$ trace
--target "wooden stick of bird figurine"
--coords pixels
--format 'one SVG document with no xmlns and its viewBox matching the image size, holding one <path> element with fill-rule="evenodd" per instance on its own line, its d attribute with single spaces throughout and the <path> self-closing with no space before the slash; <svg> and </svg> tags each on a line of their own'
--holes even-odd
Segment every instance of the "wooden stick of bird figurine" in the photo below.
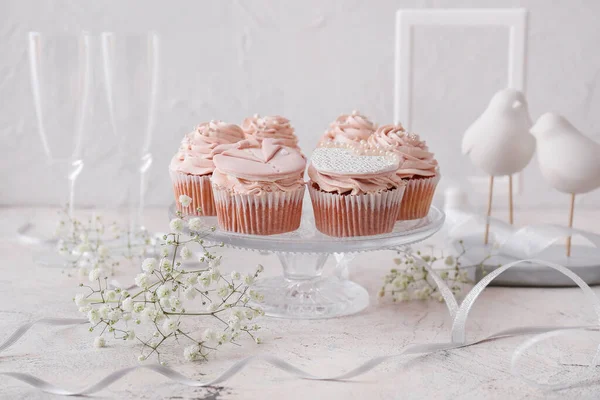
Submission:
<svg viewBox="0 0 600 400">
<path fill-rule="evenodd" d="M 489 222 L 492 212 L 494 177 L 499 176 L 508 176 L 509 192 L 509 223 L 514 224 L 513 195 L 513 181 L 512 176 L 525 168 L 531 160 L 536 146 L 536 141 L 530 130 L 532 123 L 529 115 L 527 102 L 523 93 L 515 89 L 508 88 L 499 91 L 492 98 L 487 108 L 479 117 L 466 131 L 463 137 L 462 146 L 463 154 L 468 155 L 473 164 L 485 172 L 490 176 L 488 194 L 487 219 L 484 240 L 486 246 L 489 242 Z"/>
</svg>

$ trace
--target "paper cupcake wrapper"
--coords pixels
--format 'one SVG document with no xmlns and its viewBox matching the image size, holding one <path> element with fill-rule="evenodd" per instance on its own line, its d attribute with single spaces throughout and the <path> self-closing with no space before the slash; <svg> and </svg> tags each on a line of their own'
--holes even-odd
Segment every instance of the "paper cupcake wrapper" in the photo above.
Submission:
<svg viewBox="0 0 600 400">
<path fill-rule="evenodd" d="M 343 195 L 325 192 L 315 187 L 309 181 L 309 191 L 312 201 L 316 228 L 321 232 L 327 235 L 337 237 L 367 236 L 391 232 L 395 224 L 404 192 L 404 186 L 398 188 L 377 193 L 354 195 Z"/>
<path fill-rule="evenodd" d="M 286 192 L 275 192 L 258 195 L 250 195 L 233 193 L 228 189 L 214 185 L 213 190 L 219 227 L 223 230 L 245 234 L 264 235 L 270 235 L 288 232 L 298 229 L 301 221 L 302 203 L 305 189 L 304 185 L 296 191 Z"/>
<path fill-rule="evenodd" d="M 211 174 L 198 176 L 194 175 L 190 175 L 183 173 L 171 171 L 170 173 L 173 186 L 177 210 L 182 212 L 185 215 L 212 216 L 216 215 L 216 211 L 210 178 Z M 192 198 L 192 203 L 187 207 L 183 207 L 179 201 L 179 195 L 186 195 Z M 196 210 L 201 207 L 201 214 Z"/>
<path fill-rule="evenodd" d="M 407 184 L 398 215 L 398 220 L 411 220 L 423 218 L 427 216 L 431 205 L 437 184 L 440 178 L 439 174 L 432 177 L 426 178 L 407 179 Z"/>
</svg>

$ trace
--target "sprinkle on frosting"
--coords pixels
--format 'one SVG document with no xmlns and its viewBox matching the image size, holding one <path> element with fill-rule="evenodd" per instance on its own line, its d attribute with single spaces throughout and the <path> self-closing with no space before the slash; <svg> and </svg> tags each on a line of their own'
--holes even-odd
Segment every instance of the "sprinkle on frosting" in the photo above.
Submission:
<svg viewBox="0 0 600 400">
<path fill-rule="evenodd" d="M 292 126 L 287 118 L 278 115 L 261 117 L 257 113 L 253 117 L 247 118 L 242 122 L 242 128 L 247 138 L 254 138 L 259 141 L 269 138 L 271 139 L 275 139 L 282 145 L 298 149 L 298 139 Z"/>
<path fill-rule="evenodd" d="M 375 131 L 377 126 L 365 116 L 355 110 L 349 115 L 344 114 L 339 116 L 330 126 L 330 127 L 324 134 L 320 142 L 322 143 L 330 141 L 347 144 L 352 144 L 367 140 Z"/>
<path fill-rule="evenodd" d="M 396 175 L 399 161 L 398 157 L 390 152 L 374 152 L 363 147 L 336 147 L 328 146 L 315 149 L 312 156 L 308 174 L 313 184 L 317 185 L 319 189 L 328 192 L 354 195 L 368 193 L 374 193 L 396 188 L 405 185 L 404 181 Z"/>
<path fill-rule="evenodd" d="M 265 139 L 261 141 L 251 138 L 236 143 L 218 146 L 215 150 L 214 160 L 216 167 L 212 177 L 213 184 L 230 190 L 235 193 L 260 195 L 268 192 L 296 190 L 304 185 L 303 175 L 307 162 L 300 152 L 293 148 L 282 145 L 277 139 Z"/>
<path fill-rule="evenodd" d="M 424 177 L 428 177 L 436 175 L 438 171 L 438 164 L 434 157 L 434 154 L 430 152 L 425 142 L 420 139 L 419 135 L 412 133 L 407 133 L 401 125 L 383 125 L 368 139 L 368 144 L 373 147 L 395 152 L 402 158 L 397 173 L 401 178 Z"/>
<path fill-rule="evenodd" d="M 242 129 L 237 125 L 213 120 L 201 124 L 192 132 L 186 135 L 182 141 L 178 153 L 171 159 L 170 170 L 193 175 L 206 175 L 212 173 L 215 168 L 213 161 L 214 149 L 221 144 L 234 143 L 245 138 Z"/>
</svg>

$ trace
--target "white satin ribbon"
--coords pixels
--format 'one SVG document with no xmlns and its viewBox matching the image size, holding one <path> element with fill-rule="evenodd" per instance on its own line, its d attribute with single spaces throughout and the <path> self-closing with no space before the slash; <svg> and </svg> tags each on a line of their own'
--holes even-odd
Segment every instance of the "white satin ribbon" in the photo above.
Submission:
<svg viewBox="0 0 600 400">
<path fill-rule="evenodd" d="M 499 246 L 497 252 L 512 257 L 517 260 L 534 257 L 558 241 L 570 236 L 579 236 L 598 249 L 600 257 L 600 235 L 587 231 L 550 224 L 536 224 L 519 228 L 497 219 L 476 214 L 453 210 L 449 210 L 446 214 L 447 235 L 451 239 L 460 239 L 484 231 L 488 220 L 494 240 Z"/>
<path fill-rule="evenodd" d="M 115 371 L 96 383 L 78 391 L 71 391 L 53 385 L 32 375 L 16 372 L 4 372 L 0 374 L 10 376 L 47 393 L 62 395 L 89 395 L 104 389 L 136 369 L 145 368 L 158 373 L 178 383 L 193 387 L 212 386 L 226 381 L 254 362 L 263 361 L 298 378 L 313 380 L 345 380 L 354 378 L 370 371 L 382 363 L 410 354 L 430 354 L 441 351 L 461 348 L 507 337 L 538 334 L 517 348 L 512 357 L 511 370 L 514 374 L 529 383 L 541 388 L 560 388 L 569 387 L 589 380 L 596 372 L 594 367 L 600 362 L 600 350 L 597 351 L 590 366 L 585 374 L 581 374 L 577 380 L 566 384 L 554 385 L 540 384 L 525 377 L 517 371 L 516 365 L 527 349 L 551 336 L 575 330 L 589 330 L 600 331 L 600 301 L 587 284 L 567 268 L 540 260 L 521 260 L 502 266 L 485 277 L 469 292 L 459 307 L 451 291 L 435 271 L 428 267 L 426 263 L 421 262 L 439 286 L 453 320 L 449 342 L 409 345 L 397 354 L 375 357 L 347 372 L 327 377 L 316 376 L 274 356 L 266 355 L 253 356 L 239 361 L 212 380 L 205 382 L 192 380 L 170 368 L 158 364 L 135 366 Z M 528 261 L 532 261 L 556 270 L 572 279 L 583 291 L 598 319 L 598 324 L 566 327 L 554 326 L 539 326 L 516 328 L 501 331 L 481 339 L 473 341 L 466 341 L 466 324 L 470 310 L 478 297 L 492 280 L 511 267 Z M 30 323 L 21 327 L 4 343 L 0 347 L 1 352 L 16 342 L 34 323 Z M 82 323 L 81 319 L 69 320 L 45 319 L 36 322 L 57 325 L 66 325 Z"/>
</svg>

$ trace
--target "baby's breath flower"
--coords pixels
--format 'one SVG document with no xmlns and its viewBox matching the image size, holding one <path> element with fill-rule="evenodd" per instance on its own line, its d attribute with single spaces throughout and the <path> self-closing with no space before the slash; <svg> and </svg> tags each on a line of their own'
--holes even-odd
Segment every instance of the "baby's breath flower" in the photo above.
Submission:
<svg viewBox="0 0 600 400">
<path fill-rule="evenodd" d="M 249 274 L 244 277 L 244 283 L 249 286 L 255 283 L 255 279 L 254 275 Z"/>
<path fill-rule="evenodd" d="M 174 296 L 171 296 L 169 300 L 169 302 L 172 308 L 178 309 L 181 308 L 181 301 L 178 297 Z"/>
<path fill-rule="evenodd" d="M 167 287 L 167 286 L 163 284 L 164 285 L 159 286 L 157 290 L 156 291 L 157 296 L 160 298 L 164 298 L 170 296 L 171 292 L 171 289 Z"/>
<path fill-rule="evenodd" d="M 174 232 L 178 233 L 182 231 L 184 226 L 183 220 L 179 218 L 176 218 L 171 220 L 169 226 L 172 232 Z"/>
<path fill-rule="evenodd" d="M 134 340 L 136 337 L 135 331 L 132 329 L 131 329 L 127 331 L 126 339 L 129 340 Z"/>
<path fill-rule="evenodd" d="M 197 345 L 189 345 L 191 346 L 187 346 L 184 350 L 184 358 L 188 361 L 195 361 L 199 359 L 200 357 L 200 347 Z"/>
<path fill-rule="evenodd" d="M 144 273 L 141 273 L 136 276 L 135 280 L 135 284 L 140 287 L 144 289 L 148 288 L 150 284 L 150 280 L 148 275 Z"/>
<path fill-rule="evenodd" d="M 191 259 L 193 254 L 192 253 L 190 249 L 187 246 L 183 245 L 180 251 L 180 255 L 183 260 L 187 260 Z"/>
<path fill-rule="evenodd" d="M 166 258 L 163 258 L 160 263 L 160 266 L 161 270 L 165 271 L 169 271 L 172 267 L 172 264 L 170 260 Z"/>
<path fill-rule="evenodd" d="M 262 339 L 259 337 L 257 336 L 253 339 L 255 339 L 255 343 L 257 344 L 261 344 L 262 343 Z"/>
<path fill-rule="evenodd" d="M 91 270 L 88 277 L 89 279 L 89 281 L 93 282 L 99 279 L 101 272 L 99 268 L 95 268 Z"/>
<path fill-rule="evenodd" d="M 240 273 L 236 271 L 232 271 L 231 274 L 231 279 L 234 280 L 239 280 L 241 278 L 241 274 Z"/>
<path fill-rule="evenodd" d="M 188 229 L 193 232 L 197 232 L 201 230 L 202 228 L 202 223 L 201 219 L 196 217 L 189 220 L 188 225 Z"/>
<path fill-rule="evenodd" d="M 183 295 L 186 299 L 191 300 L 192 300 L 196 297 L 197 293 L 196 289 L 193 287 L 189 287 L 184 290 Z"/>
<path fill-rule="evenodd" d="M 168 257 L 170 253 L 169 248 L 168 246 L 163 246 L 161 249 L 161 256 L 164 257 Z"/>
<path fill-rule="evenodd" d="M 167 318 L 163 323 L 162 327 L 163 333 L 168 334 L 172 333 L 176 330 L 177 330 L 178 323 L 174 320 Z"/>
<path fill-rule="evenodd" d="M 262 273 L 264 270 L 264 269 L 263 265 L 259 264 L 257 267 L 257 271 L 258 273 Z"/>
<path fill-rule="evenodd" d="M 145 307 L 144 303 L 140 302 L 139 303 L 135 303 L 133 306 L 133 311 L 137 313 L 141 313 L 145 308 Z M 130 300 L 129 298 L 128 300 Z"/>
<path fill-rule="evenodd" d="M 225 297 L 230 293 L 230 289 L 229 285 L 223 284 L 225 285 L 221 285 L 217 291 L 217 295 L 220 297 L 224 298 Z"/>
<path fill-rule="evenodd" d="M 99 348 L 105 347 L 105 341 L 104 337 L 100 336 L 99 336 L 94 339 L 94 347 Z"/>
<path fill-rule="evenodd" d="M 162 297 L 164 298 L 160 298 L 159 303 L 160 305 L 163 309 L 166 308 L 168 309 L 171 308 L 170 298 L 166 297 Z"/>
<path fill-rule="evenodd" d="M 188 207 L 191 203 L 192 202 L 192 198 L 184 194 L 179 196 L 179 200 L 180 204 L 184 207 Z"/>
<path fill-rule="evenodd" d="M 202 287 L 207 288 L 210 286 L 211 282 L 211 277 L 209 272 L 205 271 L 198 277 L 198 282 Z"/>
<path fill-rule="evenodd" d="M 106 319 L 108 318 L 108 314 L 110 310 L 110 308 L 108 305 L 104 305 L 98 309 L 100 315 L 102 319 Z"/>
<path fill-rule="evenodd" d="M 101 257 L 108 257 L 110 253 L 109 248 L 103 245 L 99 245 L 97 249 L 97 254 Z"/>
<path fill-rule="evenodd" d="M 129 312 L 133 311 L 134 306 L 132 298 L 129 297 L 122 301 L 122 305 L 121 306 L 124 311 Z"/>
<path fill-rule="evenodd" d="M 208 272 L 209 272 L 211 280 L 216 282 L 217 281 L 218 281 L 221 276 L 220 270 L 215 266 L 216 267 L 211 267 Z"/>
<path fill-rule="evenodd" d="M 77 293 L 74 299 L 75 304 L 79 307 L 82 307 L 89 303 L 85 295 L 81 293 L 78 294 Z"/>
<path fill-rule="evenodd" d="M 87 316 L 88 319 L 90 323 L 94 325 L 100 322 L 101 319 L 99 311 L 96 309 L 92 309 L 88 311 Z"/>
<path fill-rule="evenodd" d="M 122 315 L 122 313 L 121 311 L 117 309 L 112 309 L 114 310 L 109 311 L 107 315 L 107 317 L 110 321 L 115 322 L 116 322 L 121 319 Z"/>
<path fill-rule="evenodd" d="M 105 295 L 107 299 L 111 301 L 116 300 L 117 296 L 117 293 L 113 290 L 108 290 Z"/>
<path fill-rule="evenodd" d="M 146 258 L 142 263 L 142 268 L 146 273 L 151 274 L 153 273 L 157 265 L 157 263 L 156 259 L 152 258 Z"/>
<path fill-rule="evenodd" d="M 240 329 L 241 325 L 241 323 L 240 319 L 236 316 L 231 316 L 228 320 L 228 324 L 230 328 L 232 331 L 236 331 Z"/>
<path fill-rule="evenodd" d="M 203 340 L 207 342 L 212 343 L 217 341 L 217 334 L 213 329 L 209 328 L 207 328 L 203 333 L 203 337 L 202 335 Z"/>
<path fill-rule="evenodd" d="M 219 256 L 218 258 L 212 259 L 209 262 L 209 268 L 214 269 L 218 271 L 217 267 L 219 267 L 221 263 L 221 259 Z"/>
</svg>

